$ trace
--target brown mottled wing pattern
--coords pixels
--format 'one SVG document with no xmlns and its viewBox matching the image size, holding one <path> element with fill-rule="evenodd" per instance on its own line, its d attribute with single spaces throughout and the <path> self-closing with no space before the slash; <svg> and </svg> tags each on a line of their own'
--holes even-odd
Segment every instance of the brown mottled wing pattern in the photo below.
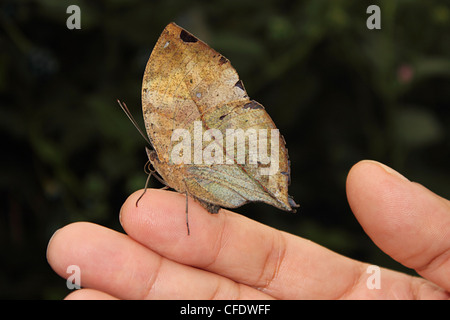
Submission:
<svg viewBox="0 0 450 320">
<path fill-rule="evenodd" d="M 250 201 L 261 201 L 291 212 L 296 205 L 289 197 L 287 191 L 289 176 L 288 156 L 283 137 L 279 136 L 279 169 L 274 175 L 260 175 L 261 164 L 236 163 L 230 164 L 173 164 L 170 159 L 173 142 L 171 138 L 173 131 L 178 128 L 183 128 L 192 133 L 194 121 L 201 121 L 203 130 L 214 128 L 220 130 L 226 137 L 226 129 L 276 129 L 272 120 L 259 103 L 250 100 L 238 75 L 227 59 L 206 44 L 172 22 L 163 31 L 148 61 L 143 80 L 142 93 L 143 112 L 146 129 L 156 153 L 149 159 L 169 186 L 180 192 L 187 192 L 201 202 L 215 206 L 234 208 Z"/>
</svg>

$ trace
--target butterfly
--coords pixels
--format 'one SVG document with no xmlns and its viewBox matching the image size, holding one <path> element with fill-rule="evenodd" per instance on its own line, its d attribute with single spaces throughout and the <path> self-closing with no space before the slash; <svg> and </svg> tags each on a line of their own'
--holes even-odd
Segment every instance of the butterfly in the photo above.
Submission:
<svg viewBox="0 0 450 320">
<path fill-rule="evenodd" d="M 154 169 L 150 172 L 167 186 L 186 195 L 186 221 L 188 236 L 190 232 L 188 214 L 187 197 L 191 196 L 210 213 L 216 213 L 222 208 L 237 208 L 249 202 L 263 202 L 286 211 L 294 212 L 298 206 L 288 194 L 288 186 L 290 182 L 290 165 L 284 139 L 279 133 L 274 123 L 261 104 L 249 98 L 242 82 L 229 60 L 190 33 L 174 23 L 170 23 L 165 27 L 156 44 L 146 65 L 142 86 L 142 106 L 145 125 L 151 148 L 146 148 L 149 161 Z M 125 104 L 124 110 L 136 126 Z"/>
</svg>

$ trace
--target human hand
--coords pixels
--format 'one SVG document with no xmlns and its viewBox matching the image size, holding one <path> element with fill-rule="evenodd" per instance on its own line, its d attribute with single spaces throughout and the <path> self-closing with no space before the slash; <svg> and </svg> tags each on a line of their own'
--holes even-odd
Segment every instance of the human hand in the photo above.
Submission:
<svg viewBox="0 0 450 320">
<path fill-rule="evenodd" d="M 66 269 L 70 265 L 80 266 L 82 289 L 73 292 L 66 298 L 74 299 L 289 299 L 450 299 L 450 202 L 440 197 L 418 184 L 410 182 L 391 169 L 372 161 L 362 161 L 353 167 L 347 178 L 347 195 L 352 211 L 366 232 L 380 249 L 404 265 L 417 271 L 423 278 L 416 277 L 381 268 L 380 289 L 369 289 L 367 285 L 367 264 L 342 256 L 308 240 L 269 227 L 222 208 L 218 214 L 209 214 L 197 203 L 189 198 L 189 217 L 191 233 L 188 237 L 184 220 L 185 196 L 179 193 L 149 189 L 136 208 L 135 203 L 142 191 L 136 192 L 127 199 L 121 210 L 120 221 L 127 235 L 94 224 L 83 222 L 70 224 L 55 233 L 48 245 L 47 258 L 53 269 L 61 276 L 67 277 Z"/>
</svg>

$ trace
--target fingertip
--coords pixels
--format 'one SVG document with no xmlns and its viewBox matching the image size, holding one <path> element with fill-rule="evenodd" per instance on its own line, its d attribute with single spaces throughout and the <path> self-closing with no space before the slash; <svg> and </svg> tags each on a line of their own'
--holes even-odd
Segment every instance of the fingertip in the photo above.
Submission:
<svg viewBox="0 0 450 320">
<path fill-rule="evenodd" d="M 365 171 L 366 170 L 370 170 L 370 167 L 384 170 L 384 172 L 393 177 L 396 178 L 409 182 L 409 180 L 401 174 L 390 167 L 380 162 L 373 160 L 361 160 L 352 167 L 352 169 Z"/>
<path fill-rule="evenodd" d="M 176 192 L 158 189 L 147 189 L 142 196 L 143 190 L 136 191 L 126 200 L 122 207 L 120 215 L 120 223 L 127 234 L 134 238 L 148 238 L 150 234 L 153 238 L 161 236 L 170 238 L 183 236 L 187 236 L 187 231 L 185 219 L 186 195 Z M 200 206 L 189 198 L 189 218 L 194 218 Z"/>
<path fill-rule="evenodd" d="M 398 172 L 382 163 L 374 160 L 362 160 L 354 164 L 352 168 L 351 168 L 347 177 L 347 186 L 352 186 L 352 183 L 357 182 L 362 178 L 369 178 L 373 177 L 375 178 L 380 176 L 380 174 L 384 175 L 386 174 L 391 177 L 395 179 L 403 180 L 404 181 L 409 182 L 409 180 Z"/>
<path fill-rule="evenodd" d="M 422 269 L 448 249 L 448 242 L 442 240 L 447 238 L 450 223 L 448 202 L 421 185 L 410 181 L 392 169 L 375 161 L 365 161 L 358 162 L 350 171 L 347 181 L 347 195 L 350 206 L 355 216 L 365 231 L 381 249 L 396 260 L 411 268 Z"/>
<path fill-rule="evenodd" d="M 137 199 L 139 199 L 138 193 L 140 192 L 141 195 L 143 195 L 143 189 L 141 190 L 136 191 L 129 196 L 122 205 L 119 212 L 119 221 L 122 226 L 123 226 L 123 221 L 126 215 L 127 216 L 130 212 L 134 212 L 135 208 L 137 208 L 138 204 Z M 134 202 L 134 208 L 133 205 L 132 205 Z"/>
<path fill-rule="evenodd" d="M 227 233 L 222 232 L 226 221 L 231 220 L 226 217 L 237 215 L 230 211 L 221 209 L 218 214 L 210 214 L 196 201 L 190 197 L 186 198 L 186 195 L 171 191 L 156 189 L 148 189 L 135 208 L 135 200 L 140 196 L 140 192 L 134 194 L 129 197 L 123 207 L 121 218 L 122 227 L 127 234 L 136 241 L 153 250 L 167 254 L 176 251 L 178 256 L 184 256 L 195 261 L 196 257 L 191 254 L 191 245 L 195 243 L 199 252 L 203 246 L 207 248 L 216 243 L 216 236 L 228 237 Z M 186 200 L 188 200 L 188 211 L 186 216 Z M 245 224 L 245 220 L 238 220 Z M 188 223 L 190 232 L 188 235 Z"/>
<path fill-rule="evenodd" d="M 349 172 L 346 183 L 346 188 L 348 200 L 354 214 L 359 217 L 361 212 L 366 208 L 368 203 L 376 206 L 380 201 L 387 202 L 397 200 L 397 191 L 410 185 L 410 181 L 398 172 L 387 166 L 379 162 L 372 160 L 362 160 L 354 165 Z"/>
<path fill-rule="evenodd" d="M 66 276 L 66 272 L 67 266 L 71 264 L 68 262 L 68 258 L 73 256 L 74 247 L 70 245 L 74 242 L 73 241 L 80 238 L 80 234 L 90 228 L 94 224 L 87 222 L 76 222 L 65 226 L 55 231 L 48 243 L 47 248 L 46 254 L 47 260 L 50 265 L 55 272 L 62 276 Z"/>
</svg>

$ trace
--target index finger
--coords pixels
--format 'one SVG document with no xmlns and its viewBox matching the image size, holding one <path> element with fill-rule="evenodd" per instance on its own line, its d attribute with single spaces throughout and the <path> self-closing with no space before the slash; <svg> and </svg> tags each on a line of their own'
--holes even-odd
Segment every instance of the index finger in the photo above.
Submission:
<svg viewBox="0 0 450 320">
<path fill-rule="evenodd" d="M 330 299 L 344 296 L 360 280 L 364 265 L 335 253 L 312 242 L 269 227 L 227 210 L 220 210 L 218 214 L 209 214 L 195 200 L 189 199 L 189 214 L 190 236 L 187 235 L 184 217 L 186 196 L 173 192 L 149 189 L 136 208 L 136 201 L 142 191 L 135 193 L 128 198 L 121 210 L 121 223 L 128 235 L 152 250 L 172 260 L 214 272 L 240 283 L 255 287 L 279 299 L 320 298 Z"/>
</svg>

